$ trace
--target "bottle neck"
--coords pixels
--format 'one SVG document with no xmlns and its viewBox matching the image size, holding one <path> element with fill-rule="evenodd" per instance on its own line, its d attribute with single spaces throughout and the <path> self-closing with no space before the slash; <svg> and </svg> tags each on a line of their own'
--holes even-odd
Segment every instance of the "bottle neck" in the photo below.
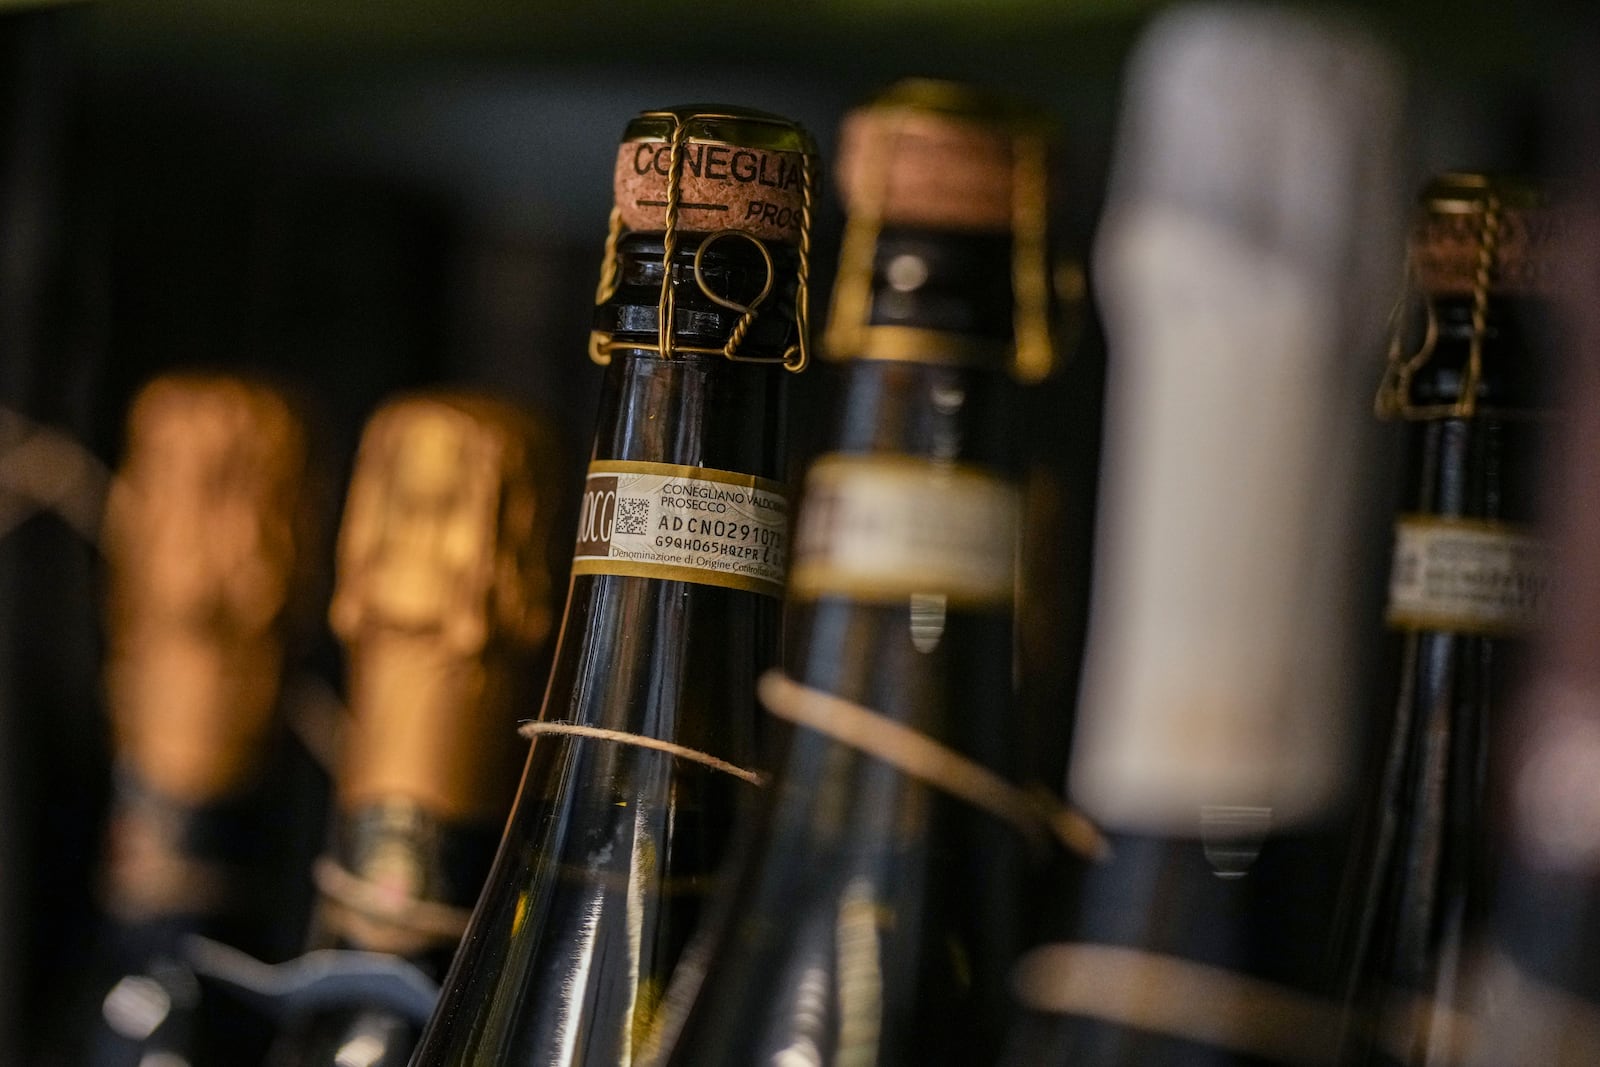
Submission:
<svg viewBox="0 0 1600 1067">
<path fill-rule="evenodd" d="M 619 351 L 606 372 L 574 560 L 573 577 L 541 718 L 663 738 L 747 767 L 755 748 L 750 710 L 756 676 L 775 662 L 787 509 L 780 481 L 783 473 L 783 384 L 787 373 L 777 364 L 737 363 L 718 356 L 680 356 L 668 360 L 644 351 Z M 770 558 L 749 559 L 746 552 L 770 553 Z"/>
<path fill-rule="evenodd" d="M 353 904 L 339 888 L 346 874 L 385 895 L 398 909 L 417 904 L 469 909 L 479 893 L 513 795 L 522 748 L 514 734 L 511 663 L 494 648 L 488 656 L 467 656 L 448 648 L 437 634 L 385 631 L 367 635 L 352 647 L 350 726 L 345 741 L 330 853 L 339 885 L 325 883 L 322 925 L 329 939 L 363 948 L 418 956 L 455 947 L 444 935 L 423 936 Z"/>
<path fill-rule="evenodd" d="M 114 742 L 118 759 L 143 788 L 164 797 L 171 804 L 199 809 L 247 791 L 258 778 L 268 754 L 282 666 L 282 645 L 274 633 L 250 634 L 231 640 L 184 627 L 150 626 L 120 634 L 107 674 Z"/>
<path fill-rule="evenodd" d="M 332 831 L 334 868 L 318 867 L 317 880 L 323 895 L 311 947 L 343 946 L 404 956 L 442 974 L 459 936 L 459 927 L 479 895 L 493 859 L 501 823 L 449 821 L 409 797 L 389 795 L 340 810 Z"/>
<path fill-rule="evenodd" d="M 617 242 L 614 289 L 595 310 L 594 327 L 624 348 L 630 341 L 645 346 L 658 346 L 663 275 L 669 276 L 674 312 L 673 344 L 684 349 L 721 350 L 734 337 L 746 315 L 740 308 L 753 308 L 756 313 L 746 322 L 736 348 L 741 358 L 781 361 L 787 348 L 795 342 L 799 256 L 793 248 L 769 240 L 759 247 L 753 238 L 728 237 L 710 240 L 709 235 L 693 233 L 675 235 L 670 267 L 663 267 L 664 237 L 657 233 L 628 233 Z"/>
<path fill-rule="evenodd" d="M 1424 335 L 1433 333 L 1432 354 L 1412 379 L 1409 400 L 1415 406 L 1449 404 L 1458 400 L 1471 355 L 1475 334 L 1481 334 L 1479 343 L 1480 373 L 1477 396 L 1479 405 L 1508 417 L 1534 416 L 1547 406 L 1540 354 L 1548 311 L 1540 302 L 1524 299 L 1498 298 L 1489 300 L 1480 323 L 1476 321 L 1473 301 L 1469 297 L 1431 297 L 1425 309 Z"/>
<path fill-rule="evenodd" d="M 1013 240 L 1007 234 L 961 233 L 896 226 L 874 234 L 871 252 L 854 256 L 847 247 L 840 269 L 828 334 L 830 354 L 835 357 L 983 367 L 996 370 L 1012 365 L 1019 319 L 1014 290 Z"/>
<path fill-rule="evenodd" d="M 1409 425 L 1408 455 L 1401 506 L 1406 514 L 1482 520 L 1528 526 L 1535 520 L 1537 477 L 1547 427 L 1539 420 L 1504 420 L 1489 415 L 1469 419 L 1449 418 L 1422 421 Z"/>
<path fill-rule="evenodd" d="M 605 377 L 591 460 L 617 460 L 673 464 L 736 472 L 776 481 L 783 480 L 783 437 L 782 368 L 775 365 L 746 365 L 715 356 L 684 356 L 665 360 L 647 351 L 624 351 L 614 356 Z"/>
<path fill-rule="evenodd" d="M 521 748 L 514 734 L 515 722 L 513 670 L 520 665 L 499 646 L 481 654 L 467 655 L 449 647 L 437 633 L 387 630 L 367 634 L 351 646 L 350 691 L 351 718 L 339 774 L 339 808 L 347 813 L 394 801 L 409 801 L 444 823 L 500 825 L 512 797 Z"/>
<path fill-rule="evenodd" d="M 178 918 L 236 916 L 253 909 L 249 888 L 252 872 L 260 871 L 260 842 L 268 827 L 258 789 L 201 802 L 178 802 L 156 789 L 125 765 L 117 774 L 107 833 L 107 846 L 102 877 L 106 910 L 122 923 L 139 924 Z"/>
<path fill-rule="evenodd" d="M 212 916 L 250 911 L 246 884 L 260 860 L 264 794 L 279 750 L 281 724 L 275 719 L 282 648 L 274 634 L 258 634 L 231 641 L 179 627 L 148 627 L 122 633 L 107 673 L 117 765 L 103 876 L 107 910 L 125 922 L 142 922 L 176 916 Z"/>
<path fill-rule="evenodd" d="M 896 229 L 879 234 L 862 334 L 835 333 L 860 339 L 861 347 L 833 353 L 850 357 L 826 369 L 839 380 L 833 429 L 808 473 L 790 587 L 796 625 L 798 681 L 899 721 L 1009 778 L 1015 770 L 1007 712 L 1011 669 L 1010 634 L 1018 527 L 1017 389 L 1007 372 L 1012 326 L 1009 237 Z"/>
<path fill-rule="evenodd" d="M 901 326 L 978 341 L 986 341 L 1003 348 L 1012 344 L 1014 325 L 1012 277 L 1012 237 L 1008 234 L 986 233 L 964 234 L 895 226 L 879 234 L 872 269 L 872 297 L 868 322 L 874 326 Z"/>
<path fill-rule="evenodd" d="M 832 369 L 838 381 L 839 411 L 824 451 L 835 453 L 881 453 L 907 456 L 935 464 L 978 465 L 1012 481 L 1019 477 L 1014 417 L 1018 390 L 1007 377 L 988 369 L 903 361 L 860 359 Z"/>
</svg>

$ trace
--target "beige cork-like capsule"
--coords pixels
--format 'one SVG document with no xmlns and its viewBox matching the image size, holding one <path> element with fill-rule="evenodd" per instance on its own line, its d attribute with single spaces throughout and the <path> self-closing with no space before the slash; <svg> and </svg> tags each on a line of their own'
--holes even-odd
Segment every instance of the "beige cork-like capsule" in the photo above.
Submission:
<svg viewBox="0 0 1600 1067">
<path fill-rule="evenodd" d="M 374 414 L 364 433 L 340 531 L 337 584 L 329 613 L 333 627 L 349 649 L 351 721 L 339 769 L 339 803 L 347 810 L 394 799 L 409 801 L 442 818 L 501 818 L 509 805 L 524 751 L 515 739 L 514 680 L 522 657 L 546 638 L 552 620 L 547 550 L 553 458 L 550 433 L 522 410 L 482 395 L 440 391 L 396 398 Z"/>
<path fill-rule="evenodd" d="M 1471 173 L 1453 173 L 1436 178 L 1422 193 L 1423 210 L 1411 234 L 1411 258 L 1420 289 L 1434 297 L 1465 297 L 1474 293 L 1487 241 L 1493 240 L 1487 291 L 1499 296 L 1548 297 L 1554 294 L 1556 247 L 1564 231 L 1564 218 L 1539 189 L 1522 180 Z"/>
<path fill-rule="evenodd" d="M 674 139 L 679 130 L 677 230 L 705 233 L 730 230 L 798 246 L 804 227 L 809 166 L 816 147 L 800 125 L 782 117 L 745 109 L 706 104 L 644 112 L 630 123 L 617 150 L 614 184 L 615 202 L 625 228 L 652 233 L 666 228 Z"/>
<path fill-rule="evenodd" d="M 914 78 L 897 84 L 884 94 L 847 115 L 841 126 L 836 173 L 846 208 L 852 215 L 866 215 L 884 223 L 973 232 L 1011 230 L 1015 218 L 1014 195 L 1019 137 L 1043 140 L 1045 129 L 1042 118 L 1004 99 L 989 98 L 965 86 Z"/>
</svg>

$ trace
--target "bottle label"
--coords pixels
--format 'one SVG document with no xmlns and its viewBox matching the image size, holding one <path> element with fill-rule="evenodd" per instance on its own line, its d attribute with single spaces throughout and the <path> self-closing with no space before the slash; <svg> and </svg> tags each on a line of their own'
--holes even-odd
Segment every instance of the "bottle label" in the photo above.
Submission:
<svg viewBox="0 0 1600 1067">
<path fill-rule="evenodd" d="M 915 594 L 943 595 L 952 606 L 1008 605 L 1014 597 L 1020 501 L 1015 485 L 975 468 L 936 463 L 911 457 L 833 454 L 815 461 L 807 476 L 805 502 L 797 534 L 796 562 L 790 585 L 794 596 L 805 599 L 834 595 L 862 601 L 899 602 Z"/>
<path fill-rule="evenodd" d="M 681 148 L 679 176 L 678 226 L 687 231 L 708 232 L 732 229 L 760 238 L 798 244 L 805 214 L 805 157 L 799 153 L 751 148 L 690 138 Z M 657 231 L 665 230 L 668 178 L 671 168 L 671 144 L 665 140 L 626 141 L 618 147 L 613 194 L 623 222 L 630 230 Z"/>
<path fill-rule="evenodd" d="M 573 574 L 614 574 L 685 581 L 782 596 L 787 550 L 788 498 L 781 484 L 743 473 L 660 463 L 602 460 L 590 464 L 582 505 Z"/>
<path fill-rule="evenodd" d="M 1398 520 L 1389 592 L 1388 622 L 1400 629 L 1445 631 L 1493 636 L 1517 635 L 1526 632 L 1538 618 L 1547 585 L 1544 555 L 1538 540 L 1517 529 L 1497 522 L 1432 516 L 1407 516 Z"/>
</svg>

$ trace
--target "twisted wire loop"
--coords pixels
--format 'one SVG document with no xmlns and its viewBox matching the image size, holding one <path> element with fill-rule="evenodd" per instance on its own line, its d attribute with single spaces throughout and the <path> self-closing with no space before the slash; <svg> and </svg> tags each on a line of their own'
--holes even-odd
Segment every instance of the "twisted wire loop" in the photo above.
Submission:
<svg viewBox="0 0 1600 1067">
<path fill-rule="evenodd" d="M 731 360 L 740 359 L 737 351 L 755 318 L 758 313 L 757 309 L 753 304 L 745 309 L 730 333 L 730 337 L 723 350 L 724 357 Z"/>
<path fill-rule="evenodd" d="M 732 361 L 768 362 L 764 359 L 739 356 L 737 350 L 755 317 L 761 304 L 768 298 L 775 284 L 776 270 L 773 258 L 764 242 L 754 236 L 735 229 L 724 229 L 712 233 L 703 240 L 695 254 L 692 273 L 697 286 L 708 299 L 717 304 L 742 313 L 721 352 L 724 357 Z M 766 273 L 763 287 L 749 305 L 744 305 L 716 293 L 710 287 L 703 272 L 703 259 L 707 250 L 718 241 L 731 237 L 743 239 L 751 243 L 763 257 Z"/>
<path fill-rule="evenodd" d="M 1439 324 L 1433 301 L 1423 294 L 1426 319 L 1424 336 L 1415 354 L 1404 356 L 1405 311 L 1414 296 L 1419 280 L 1414 262 L 1408 261 L 1404 287 L 1390 318 L 1390 338 L 1385 371 L 1374 402 L 1375 414 L 1384 419 L 1470 418 L 1483 413 L 1477 395 L 1482 379 L 1482 361 L 1492 283 L 1499 256 L 1504 217 L 1502 199 L 1491 192 L 1483 198 L 1472 289 L 1471 334 L 1466 367 L 1454 402 L 1449 404 L 1413 405 L 1409 398 L 1413 378 L 1430 361 L 1437 347 Z M 1527 413 L 1499 412 L 1506 417 Z"/>
</svg>

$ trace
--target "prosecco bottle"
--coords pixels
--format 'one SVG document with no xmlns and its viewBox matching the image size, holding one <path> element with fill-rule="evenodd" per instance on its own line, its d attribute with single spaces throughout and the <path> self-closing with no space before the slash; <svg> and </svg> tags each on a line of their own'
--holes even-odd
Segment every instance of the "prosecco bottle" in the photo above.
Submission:
<svg viewBox="0 0 1600 1067">
<path fill-rule="evenodd" d="M 1457 1059 L 1474 945 L 1486 915 L 1493 862 L 1487 853 L 1489 742 L 1519 669 L 1520 637 L 1535 623 L 1544 593 L 1543 560 L 1534 533 L 1536 474 L 1548 423 L 1537 336 L 1550 277 L 1550 213 L 1538 191 L 1526 183 L 1479 174 L 1448 174 L 1427 185 L 1411 250 L 1412 272 L 1422 291 L 1425 322 L 1417 352 L 1406 356 L 1398 338 L 1378 404 L 1381 414 L 1406 420 L 1409 452 L 1402 512 L 1396 521 L 1387 622 L 1401 633 L 1399 686 L 1374 811 L 1370 883 L 1359 943 L 1357 1017 L 1350 1062 L 1430 1064 Z"/>
<path fill-rule="evenodd" d="M 1012 678 L 1012 633 L 1019 508 L 1015 378 L 1035 379 L 1052 363 L 1045 252 L 1047 124 L 1025 108 L 952 84 L 910 80 L 846 118 L 840 140 L 839 183 L 849 213 L 827 340 L 827 355 L 840 361 L 839 412 L 825 451 L 807 470 L 789 598 L 795 632 L 795 677 L 769 673 L 760 690 L 769 713 L 796 727 L 752 837 L 704 935 L 675 975 L 649 1061 L 678 1065 L 982 1063 L 1000 1041 L 1008 1011 L 1004 977 L 1022 944 L 1024 876 L 1031 846 L 1047 827 L 1022 800 Z"/>
<path fill-rule="evenodd" d="M 368 421 L 348 495 L 339 548 L 339 571 L 330 614 L 332 626 L 348 646 L 350 720 L 343 740 L 330 852 L 313 871 L 321 895 L 310 950 L 347 950 L 348 982 L 319 984 L 317 993 L 298 999 L 268 1060 L 271 1067 L 333 1067 L 357 1060 L 365 1067 L 405 1067 L 424 1022 L 362 978 L 365 953 L 395 956 L 416 967 L 422 980 L 442 978 L 485 878 L 514 793 L 519 752 L 514 736 L 518 687 L 526 688 L 530 656 L 551 630 L 546 526 L 553 499 L 550 437 L 535 420 L 508 404 L 470 393 L 435 391 L 393 399 Z"/>
<path fill-rule="evenodd" d="M 1370 381 L 1355 353 L 1378 352 L 1400 254 L 1392 167 L 1399 82 L 1392 61 L 1359 30 L 1288 11 L 1193 4 L 1166 12 L 1148 29 L 1131 62 L 1109 197 L 1096 242 L 1097 289 L 1108 337 L 1107 411 L 1090 630 L 1069 779 L 1070 796 L 1109 836 L 1110 858 L 1063 887 L 1053 942 L 1028 950 L 1012 976 L 1025 1015 L 1009 1038 L 1002 1062 L 1012 1067 L 1273 1065 L 1332 1062 L 1342 1022 L 1336 992 L 1353 728 L 1363 691 L 1362 573 L 1383 516 L 1363 509 Z"/>
<path fill-rule="evenodd" d="M 780 599 L 786 572 L 787 498 L 782 483 L 783 377 L 803 367 L 814 147 L 807 133 L 788 120 L 750 110 L 703 106 L 644 112 L 628 125 L 616 158 L 615 202 L 590 354 L 608 367 L 586 482 L 568 600 L 543 711 L 524 731 L 535 739 L 500 850 L 414 1061 L 416 1065 L 617 1065 L 631 1062 L 718 869 L 741 801 L 757 783 L 755 679 L 776 661 Z"/>
<path fill-rule="evenodd" d="M 126 454 L 109 495 L 103 537 L 107 571 L 107 689 L 117 770 L 101 889 L 107 921 L 97 941 L 108 976 L 95 967 L 97 1021 L 88 1030 L 84 1062 L 105 1067 L 178 1061 L 202 1065 L 258 1061 L 270 1035 L 265 1023 L 232 1001 L 204 989 L 185 960 L 184 938 L 202 933 L 268 956 L 279 950 L 274 931 L 300 924 L 286 873 L 295 863 L 293 827 L 284 820 L 283 727 L 277 712 L 286 633 L 310 555 L 306 437 L 286 397 L 272 388 L 232 377 L 191 374 L 160 377 L 142 389 L 130 410 Z"/>
</svg>

